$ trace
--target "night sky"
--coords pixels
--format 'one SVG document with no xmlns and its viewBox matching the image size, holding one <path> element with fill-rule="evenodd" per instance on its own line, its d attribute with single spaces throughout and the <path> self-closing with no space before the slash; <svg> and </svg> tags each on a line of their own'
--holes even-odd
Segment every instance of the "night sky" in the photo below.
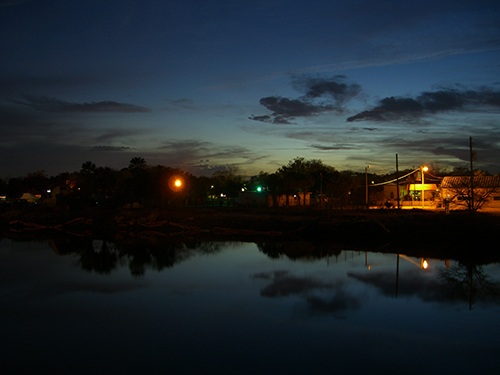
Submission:
<svg viewBox="0 0 500 375">
<path fill-rule="evenodd" d="M 228 166 L 238 166 L 241 174 L 254 175 L 261 171 L 272 172 L 295 157 L 319 159 L 339 170 L 363 171 L 368 164 L 372 173 L 394 172 L 396 153 L 402 169 L 433 163 L 450 171 L 457 166 L 469 166 L 469 137 L 473 137 L 477 158 L 475 168 L 500 173 L 500 1 L 355 1 L 275 1 L 269 0 L 237 1 L 142 0 L 100 1 L 5 0 L 0 2 L 0 161 L 0 178 L 16 177 L 44 169 L 49 175 L 77 171 L 85 161 L 118 169 L 126 167 L 132 157 L 143 157 L 149 165 L 179 167 L 197 175 L 209 175 Z"/>
</svg>

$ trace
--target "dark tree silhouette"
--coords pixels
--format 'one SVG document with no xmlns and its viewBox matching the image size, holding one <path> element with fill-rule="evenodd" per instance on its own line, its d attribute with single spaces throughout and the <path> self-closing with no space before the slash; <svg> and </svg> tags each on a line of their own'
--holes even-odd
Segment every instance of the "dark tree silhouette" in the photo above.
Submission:
<svg viewBox="0 0 500 375">
<path fill-rule="evenodd" d="M 493 300 L 497 305 L 500 300 L 500 284 L 490 280 L 489 276 L 484 273 L 483 267 L 471 262 L 465 263 L 461 262 L 456 266 L 440 270 L 439 277 L 444 283 L 447 291 L 451 297 L 459 299 L 463 301 L 467 301 L 469 305 L 469 309 L 472 309 L 473 304 L 478 300 Z"/>
</svg>

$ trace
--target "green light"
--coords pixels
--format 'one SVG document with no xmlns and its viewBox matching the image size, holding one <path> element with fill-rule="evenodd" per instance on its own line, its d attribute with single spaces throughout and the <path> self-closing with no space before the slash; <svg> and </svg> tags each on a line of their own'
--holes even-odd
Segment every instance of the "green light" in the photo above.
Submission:
<svg viewBox="0 0 500 375">
<path fill-rule="evenodd" d="M 262 191 L 262 187 L 258 186 L 260 187 L 257 187 L 257 192 L 261 192 Z"/>
</svg>

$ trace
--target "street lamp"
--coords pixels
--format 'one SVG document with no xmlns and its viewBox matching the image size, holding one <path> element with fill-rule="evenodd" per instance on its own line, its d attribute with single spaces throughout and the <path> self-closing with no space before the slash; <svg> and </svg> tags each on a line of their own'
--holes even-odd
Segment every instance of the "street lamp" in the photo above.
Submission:
<svg viewBox="0 0 500 375">
<path fill-rule="evenodd" d="M 172 191 L 177 192 L 181 191 L 183 189 L 184 181 L 182 177 L 178 176 L 171 176 L 168 181 L 168 185 Z"/>
<path fill-rule="evenodd" d="M 420 167 L 421 171 L 421 199 L 422 207 L 424 207 L 424 187 L 425 181 L 424 172 L 426 172 L 428 171 L 428 167 L 426 166 L 422 166 Z"/>
<path fill-rule="evenodd" d="M 365 166 L 365 177 L 366 193 L 366 206 L 368 210 L 369 208 L 368 191 L 368 186 L 367 171 L 369 167 L 370 169 L 370 165 L 369 164 L 366 168 Z"/>
</svg>

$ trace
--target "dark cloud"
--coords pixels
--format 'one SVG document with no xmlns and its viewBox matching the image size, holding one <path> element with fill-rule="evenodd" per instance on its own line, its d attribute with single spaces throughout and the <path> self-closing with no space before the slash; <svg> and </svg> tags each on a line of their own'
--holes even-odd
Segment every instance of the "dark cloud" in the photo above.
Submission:
<svg viewBox="0 0 500 375">
<path fill-rule="evenodd" d="M 263 122 L 274 123 L 278 124 L 280 120 L 278 119 L 276 119 L 269 115 L 266 115 L 258 116 L 253 115 L 248 118 L 257 121 Z M 282 123 L 289 124 L 289 122 L 285 120 L 284 121 L 286 122 L 280 122 Z"/>
<path fill-rule="evenodd" d="M 340 105 L 349 100 L 361 94 L 361 86 L 357 84 L 348 84 L 342 81 L 347 77 L 342 75 L 338 75 L 328 79 L 323 78 L 301 77 L 295 78 L 293 84 L 296 89 L 305 91 L 306 98 L 332 97 L 337 105 Z"/>
<path fill-rule="evenodd" d="M 317 115 L 323 112 L 335 110 L 335 108 L 330 105 L 314 104 L 308 98 L 292 99 L 284 98 L 277 96 L 271 96 L 260 99 L 260 104 L 268 109 L 268 110 L 273 112 L 272 115 L 256 116 L 253 115 L 249 117 L 250 119 L 263 122 L 268 122 L 274 124 L 291 124 L 290 120 L 299 117 L 308 117 Z"/>
<path fill-rule="evenodd" d="M 354 116 L 348 118 L 347 121 L 350 122 L 363 120 L 382 121 L 387 121 L 393 119 L 398 119 L 403 116 L 416 115 L 420 116 L 423 112 L 423 108 L 416 100 L 409 98 L 397 98 L 391 97 L 389 98 L 385 98 L 380 101 L 380 105 L 371 110 L 364 111 Z"/>
<path fill-rule="evenodd" d="M 356 84 L 348 84 L 344 82 L 345 76 L 338 75 L 331 78 L 316 78 L 305 76 L 295 77 L 292 83 L 295 89 L 304 93 L 304 95 L 296 99 L 284 98 L 280 96 L 271 96 L 260 99 L 260 104 L 273 113 L 270 115 L 263 115 L 259 116 L 253 115 L 249 117 L 252 120 L 277 124 L 290 124 L 292 120 L 298 117 L 312 117 L 327 112 L 333 112 L 342 113 L 344 104 L 351 99 L 361 94 L 361 87 Z M 322 101 L 318 101 L 321 97 Z"/>
<path fill-rule="evenodd" d="M 127 103 L 121 103 L 113 101 L 107 101 L 84 103 L 73 103 L 44 96 L 40 96 L 24 95 L 25 102 L 20 101 L 16 101 L 16 103 L 26 105 L 40 111 L 55 112 L 71 112 L 84 113 L 105 112 L 126 113 L 149 112 L 152 110 L 148 108 Z"/>
<path fill-rule="evenodd" d="M 309 146 L 311 147 L 322 151 L 345 150 L 349 150 L 356 149 L 356 147 L 352 145 L 333 145 L 329 146 L 317 144 L 313 144 Z"/>
<path fill-rule="evenodd" d="M 408 119 L 421 117 L 427 114 L 432 114 L 451 111 L 463 111 L 472 110 L 488 106 L 500 108 L 500 91 L 492 88 L 484 87 L 476 90 L 445 88 L 437 91 L 429 92 L 424 92 L 415 98 L 407 97 L 388 97 L 381 100 L 377 106 L 370 110 L 361 112 L 354 116 L 348 118 L 347 122 L 362 121 L 392 121 L 404 118 Z"/>
<path fill-rule="evenodd" d="M 131 148 L 130 147 L 120 146 L 119 147 L 113 146 L 95 146 L 90 149 L 94 151 L 113 152 L 118 152 L 131 150 Z"/>
</svg>

